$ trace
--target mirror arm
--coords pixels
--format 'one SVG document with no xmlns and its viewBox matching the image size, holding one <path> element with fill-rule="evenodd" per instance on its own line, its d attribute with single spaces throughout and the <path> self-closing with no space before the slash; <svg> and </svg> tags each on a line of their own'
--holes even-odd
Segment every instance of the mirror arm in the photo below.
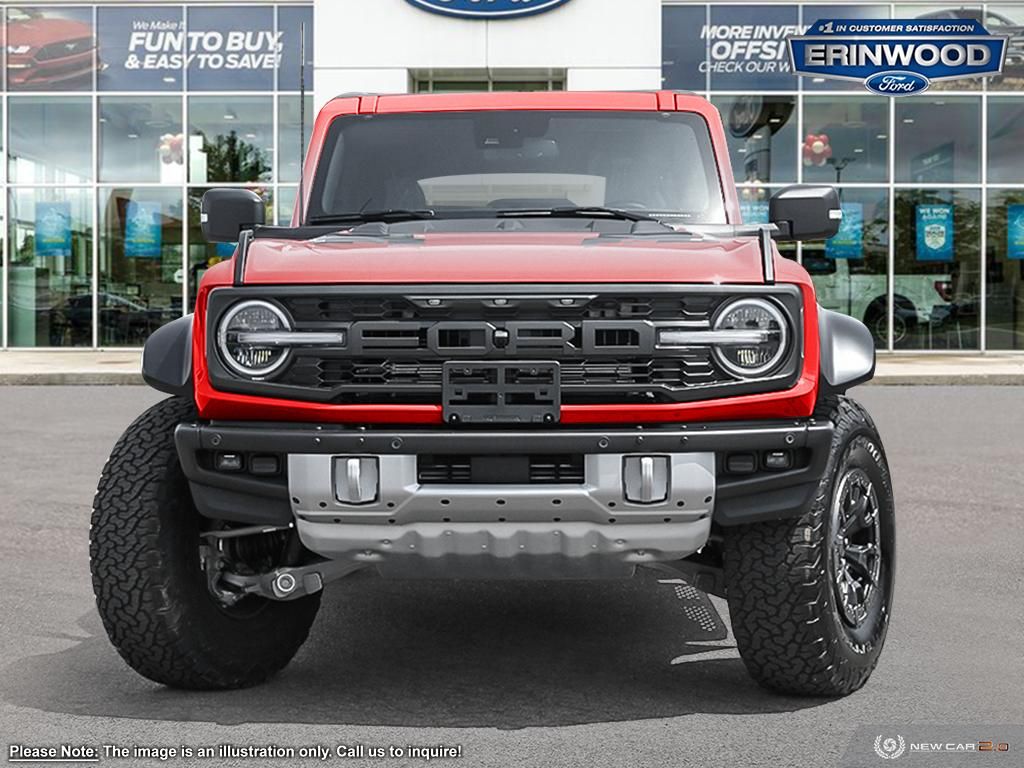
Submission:
<svg viewBox="0 0 1024 768">
<path fill-rule="evenodd" d="M 240 288 L 244 283 L 245 264 L 248 250 L 253 234 L 253 229 L 245 229 L 240 232 L 239 240 L 234 258 L 233 285 Z"/>
<path fill-rule="evenodd" d="M 763 276 L 765 284 L 770 285 L 775 283 L 775 271 L 773 245 L 773 234 L 777 231 L 777 227 L 773 224 L 759 225 L 759 240 L 762 258 Z"/>
</svg>

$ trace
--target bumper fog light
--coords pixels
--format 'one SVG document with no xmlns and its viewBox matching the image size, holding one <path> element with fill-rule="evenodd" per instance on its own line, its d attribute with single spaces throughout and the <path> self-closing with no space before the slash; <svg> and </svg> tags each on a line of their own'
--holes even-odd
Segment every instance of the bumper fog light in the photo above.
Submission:
<svg viewBox="0 0 1024 768">
<path fill-rule="evenodd" d="M 242 470 L 244 464 L 242 455 L 234 453 L 219 453 L 216 455 L 215 466 L 218 472 L 238 472 Z"/>
<path fill-rule="evenodd" d="M 790 451 L 769 451 L 764 456 L 764 463 L 766 468 L 772 470 L 785 470 L 791 468 L 792 464 L 792 455 Z"/>
</svg>

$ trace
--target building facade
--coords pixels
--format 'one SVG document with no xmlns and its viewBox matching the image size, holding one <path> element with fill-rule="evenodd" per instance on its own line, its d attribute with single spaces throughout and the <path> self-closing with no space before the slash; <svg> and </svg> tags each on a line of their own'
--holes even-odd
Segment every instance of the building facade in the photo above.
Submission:
<svg viewBox="0 0 1024 768">
<path fill-rule="evenodd" d="M 747 221 L 766 220 L 768 197 L 778 188 L 797 182 L 832 183 L 839 188 L 845 214 L 843 229 L 831 241 L 784 248 L 811 272 L 822 304 L 866 321 L 880 350 L 1024 351 L 1024 3 L 762 3 L 641 0 L 520 0 L 550 7 L 545 12 L 486 21 L 443 13 L 510 0 L 316 0 L 309 2 L 27 4 L 5 7 L 2 112 L 3 320 L 2 345 L 12 348 L 138 347 L 155 327 L 188 311 L 202 270 L 231 253 L 201 240 L 197 201 L 210 186 L 235 185 L 256 188 L 268 203 L 269 220 L 288 221 L 296 194 L 301 144 L 299 84 L 307 86 L 305 134 L 316 107 L 339 93 L 473 90 L 673 88 L 702 93 L 721 109 Z M 979 18 L 992 33 L 1010 35 L 1009 54 L 1001 77 L 936 83 L 922 96 L 891 98 L 871 94 L 858 84 L 796 77 L 790 68 L 784 39 L 820 18 Z"/>
</svg>

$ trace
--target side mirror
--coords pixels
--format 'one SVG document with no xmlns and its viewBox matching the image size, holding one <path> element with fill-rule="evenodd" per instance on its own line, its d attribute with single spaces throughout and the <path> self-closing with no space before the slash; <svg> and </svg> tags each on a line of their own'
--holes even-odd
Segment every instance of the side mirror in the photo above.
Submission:
<svg viewBox="0 0 1024 768">
<path fill-rule="evenodd" d="M 233 188 L 210 189 L 202 196 L 200 221 L 203 235 L 207 242 L 218 242 L 233 243 L 239 240 L 240 232 L 265 223 L 265 205 L 260 196 L 250 190 Z"/>
<path fill-rule="evenodd" d="M 795 241 L 827 239 L 835 235 L 841 224 L 842 212 L 837 192 L 833 187 L 824 185 L 792 185 L 781 190 L 771 197 L 769 203 L 769 221 L 779 228 L 775 239 Z"/>
</svg>

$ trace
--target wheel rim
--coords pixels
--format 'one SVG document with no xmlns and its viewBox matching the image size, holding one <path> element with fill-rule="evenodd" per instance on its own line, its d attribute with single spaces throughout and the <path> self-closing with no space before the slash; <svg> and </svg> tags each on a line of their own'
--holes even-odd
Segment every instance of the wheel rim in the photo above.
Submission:
<svg viewBox="0 0 1024 768">
<path fill-rule="evenodd" d="M 861 468 L 851 468 L 842 475 L 833 498 L 831 513 L 832 531 L 830 562 L 837 605 L 840 616 L 850 627 L 857 628 L 867 619 L 871 602 L 880 583 L 882 556 L 880 545 L 880 520 L 878 499 L 874 484 Z"/>
</svg>

